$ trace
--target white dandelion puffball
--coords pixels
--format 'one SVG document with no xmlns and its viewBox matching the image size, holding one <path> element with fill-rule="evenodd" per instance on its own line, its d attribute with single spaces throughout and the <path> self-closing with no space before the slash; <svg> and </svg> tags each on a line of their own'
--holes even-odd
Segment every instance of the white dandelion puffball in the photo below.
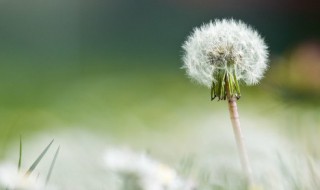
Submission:
<svg viewBox="0 0 320 190">
<path fill-rule="evenodd" d="M 129 149 L 120 148 L 111 148 L 106 151 L 104 157 L 105 164 L 106 168 L 113 172 L 120 173 L 126 173 L 133 174 L 138 177 L 140 186 L 144 190 L 182 190 L 188 190 L 193 188 L 193 184 L 188 181 L 181 178 L 174 169 L 160 162 L 150 158 L 146 154 L 133 152 L 133 151 Z"/>
<path fill-rule="evenodd" d="M 38 178 L 39 177 L 35 175 L 31 175 L 27 176 L 23 172 L 19 172 L 17 168 L 14 164 L 8 163 L 1 163 L 0 166 L 0 189 L 4 188 L 9 189 L 30 190 L 43 190 L 44 188 L 44 184 L 42 180 Z"/>
<path fill-rule="evenodd" d="M 183 67 L 186 71 L 188 75 L 193 81 L 211 88 L 215 83 L 219 83 L 221 78 L 220 76 L 221 72 L 233 77 L 229 80 L 243 81 L 248 85 L 254 85 L 262 78 L 267 67 L 267 62 L 268 56 L 267 47 L 264 41 L 257 32 L 247 25 L 240 21 L 222 19 L 224 20 L 216 20 L 195 29 L 183 45 L 184 54 L 183 59 L 184 64 Z"/>
</svg>

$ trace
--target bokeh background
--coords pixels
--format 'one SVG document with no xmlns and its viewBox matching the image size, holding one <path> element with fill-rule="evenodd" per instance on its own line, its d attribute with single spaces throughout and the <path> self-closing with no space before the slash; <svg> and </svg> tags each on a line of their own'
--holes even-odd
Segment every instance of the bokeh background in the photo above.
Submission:
<svg viewBox="0 0 320 190">
<path fill-rule="evenodd" d="M 213 142 L 217 153 L 226 144 L 230 143 L 231 150 L 236 156 L 226 102 L 210 102 L 209 89 L 190 83 L 181 67 L 182 44 L 194 27 L 218 18 L 229 18 L 240 19 L 257 29 L 268 45 L 270 54 L 270 68 L 260 85 L 252 87 L 242 87 L 242 97 L 239 103 L 240 114 L 249 149 L 253 143 L 258 149 L 262 147 L 280 147 L 272 138 L 276 135 L 278 139 L 290 142 L 291 146 L 317 160 L 320 155 L 319 145 L 320 113 L 320 1 L 276 0 L 263 0 L 259 1 L 247 0 L 125 0 L 1 0 L 0 7 L 0 157 L 5 158 L 9 149 L 18 152 L 19 135 L 30 141 L 40 134 L 49 138 L 57 138 L 58 134 L 70 134 L 70 140 L 75 144 L 80 143 L 71 135 L 79 132 L 99 134 L 102 139 L 106 138 L 114 143 L 127 145 L 139 149 L 148 150 L 158 157 L 170 163 L 175 163 L 186 155 L 194 153 Z M 218 138 L 220 133 L 230 135 L 230 139 Z M 45 144 L 36 143 L 40 151 Z M 81 142 L 92 138 L 82 137 Z M 276 143 L 271 146 L 269 142 Z"/>
</svg>

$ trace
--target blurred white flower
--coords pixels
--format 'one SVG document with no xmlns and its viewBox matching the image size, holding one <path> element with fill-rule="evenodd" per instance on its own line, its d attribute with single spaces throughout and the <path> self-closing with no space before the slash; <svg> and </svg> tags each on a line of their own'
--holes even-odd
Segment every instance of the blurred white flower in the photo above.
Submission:
<svg viewBox="0 0 320 190">
<path fill-rule="evenodd" d="M 267 59 L 268 55 L 267 48 L 263 40 L 257 32 L 250 27 L 240 21 L 228 20 L 224 19 L 222 20 L 216 20 L 195 29 L 183 45 L 184 53 L 183 59 L 184 63 L 183 68 L 185 68 L 188 75 L 191 79 L 210 88 L 214 85 L 224 84 L 223 76 L 233 78 L 227 79 L 232 83 L 240 80 L 244 81 L 247 85 L 252 85 L 258 83 L 261 78 L 262 78 L 267 67 Z"/>
<path fill-rule="evenodd" d="M 3 188 L 10 190 L 16 190 L 14 189 L 25 190 L 40 190 L 44 189 L 44 185 L 43 181 L 36 176 L 31 174 L 27 176 L 26 177 L 25 172 L 19 172 L 16 165 L 8 163 L 3 163 L 5 164 L 0 164 L 0 187 Z"/>
<path fill-rule="evenodd" d="M 132 174 L 137 176 L 141 187 L 145 190 L 185 190 L 190 189 L 191 185 L 178 176 L 175 170 L 166 165 L 154 160 L 150 158 L 145 154 L 139 154 L 132 151 L 128 149 L 117 149 L 113 148 L 106 151 L 104 158 L 106 167 L 110 170 L 117 173 L 124 174 Z"/>
</svg>

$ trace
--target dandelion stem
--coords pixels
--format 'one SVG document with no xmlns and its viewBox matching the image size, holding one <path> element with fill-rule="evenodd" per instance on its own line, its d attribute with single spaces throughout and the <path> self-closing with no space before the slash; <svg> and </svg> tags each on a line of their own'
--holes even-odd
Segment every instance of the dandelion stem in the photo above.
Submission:
<svg viewBox="0 0 320 190">
<path fill-rule="evenodd" d="M 239 153 L 241 163 L 243 171 L 245 172 L 246 177 L 249 187 L 253 185 L 253 180 L 251 168 L 249 162 L 248 156 L 244 141 L 244 138 L 241 131 L 239 116 L 237 108 L 237 97 L 236 97 L 230 93 L 228 78 L 229 78 L 228 75 L 225 79 L 225 84 L 228 102 L 230 117 L 232 125 L 237 146 Z"/>
</svg>

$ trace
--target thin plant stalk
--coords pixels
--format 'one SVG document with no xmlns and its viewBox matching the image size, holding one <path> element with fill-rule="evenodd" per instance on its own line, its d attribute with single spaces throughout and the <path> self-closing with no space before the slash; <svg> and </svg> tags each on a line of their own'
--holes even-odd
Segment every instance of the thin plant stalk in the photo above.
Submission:
<svg viewBox="0 0 320 190">
<path fill-rule="evenodd" d="M 227 95 L 228 104 L 230 116 L 231 121 L 235 138 L 240 158 L 242 168 L 245 173 L 247 181 L 249 187 L 253 185 L 253 181 L 252 172 L 250 165 L 249 159 L 243 136 L 240 125 L 240 121 L 237 106 L 237 98 L 231 95 L 230 94 L 230 90 L 228 81 L 228 77 L 226 77 L 225 84 L 226 91 Z"/>
<path fill-rule="evenodd" d="M 19 154 L 18 167 L 18 171 L 20 171 L 22 162 L 22 137 L 20 136 L 19 150 Z"/>
</svg>

